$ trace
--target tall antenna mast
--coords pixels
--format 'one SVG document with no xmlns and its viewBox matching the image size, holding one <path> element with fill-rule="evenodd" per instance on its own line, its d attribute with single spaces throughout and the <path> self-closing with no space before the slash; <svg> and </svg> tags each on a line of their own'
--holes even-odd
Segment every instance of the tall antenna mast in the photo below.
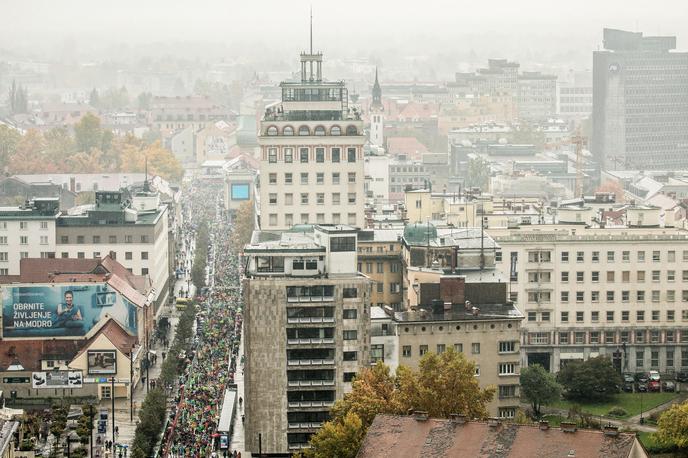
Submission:
<svg viewBox="0 0 688 458">
<path fill-rule="evenodd" d="M 310 53 L 312 56 L 313 52 L 313 19 L 312 10 L 312 6 L 311 4 L 310 11 Z"/>
</svg>

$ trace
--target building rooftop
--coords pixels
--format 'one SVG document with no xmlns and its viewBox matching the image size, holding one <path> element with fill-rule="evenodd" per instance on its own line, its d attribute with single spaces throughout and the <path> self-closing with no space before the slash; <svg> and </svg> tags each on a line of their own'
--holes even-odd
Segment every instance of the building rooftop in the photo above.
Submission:
<svg viewBox="0 0 688 458">
<path fill-rule="evenodd" d="M 620 433 L 610 428 L 608 431 L 553 428 L 525 425 L 505 424 L 493 419 L 487 422 L 465 421 L 460 418 L 448 420 L 409 416 L 377 415 L 369 429 L 357 456 L 359 458 L 369 458 L 392 455 L 396 458 L 441 457 L 512 458 L 597 457 L 612 458 L 633 457 L 642 458 L 648 456 L 633 433 Z"/>
<path fill-rule="evenodd" d="M 444 321 L 478 321 L 508 319 L 523 320 L 523 315 L 516 307 L 513 303 L 509 302 L 502 304 L 470 304 L 470 308 L 466 308 L 466 305 L 458 304 L 453 305 L 451 310 L 446 311 L 443 313 L 435 313 L 430 309 L 421 308 L 417 310 L 411 310 L 399 312 L 394 312 L 394 320 L 398 322 L 421 322 Z"/>
</svg>

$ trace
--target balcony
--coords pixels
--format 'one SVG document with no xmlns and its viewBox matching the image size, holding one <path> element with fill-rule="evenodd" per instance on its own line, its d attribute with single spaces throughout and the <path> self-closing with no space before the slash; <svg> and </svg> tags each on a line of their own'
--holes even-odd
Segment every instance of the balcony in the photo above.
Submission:
<svg viewBox="0 0 688 458">
<path fill-rule="evenodd" d="M 303 359 L 301 360 L 288 360 L 288 366 L 312 366 L 333 365 L 335 363 L 334 359 Z"/>
<path fill-rule="evenodd" d="M 334 380 L 301 380 L 299 381 L 289 381 L 288 384 L 289 387 L 301 387 L 322 386 L 334 386 L 335 384 Z"/>
<path fill-rule="evenodd" d="M 299 345 L 320 344 L 334 344 L 334 338 L 305 338 L 303 339 L 288 339 L 288 345 Z"/>
<path fill-rule="evenodd" d="M 329 408 L 333 406 L 334 402 L 332 401 L 302 401 L 298 402 L 289 402 L 288 405 L 289 408 L 317 408 L 322 407 Z"/>
<path fill-rule="evenodd" d="M 329 323 L 335 323 L 335 317 L 300 317 L 298 318 L 288 318 L 287 321 L 288 324 L 308 324 Z"/>
<path fill-rule="evenodd" d="M 305 423 L 289 423 L 288 426 L 289 429 L 316 429 L 321 427 L 322 426 L 322 422 L 309 422 Z"/>
</svg>

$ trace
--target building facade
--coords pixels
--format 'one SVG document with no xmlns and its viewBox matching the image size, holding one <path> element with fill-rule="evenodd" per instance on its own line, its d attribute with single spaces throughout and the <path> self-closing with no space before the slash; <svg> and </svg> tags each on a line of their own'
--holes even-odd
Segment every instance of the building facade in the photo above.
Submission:
<svg viewBox="0 0 688 458">
<path fill-rule="evenodd" d="M 629 32 L 604 28 L 604 50 L 593 52 L 593 132 L 591 149 L 602 169 L 643 169 L 674 170 L 688 166 L 688 98 L 686 94 L 686 76 L 688 72 L 688 52 L 669 52 L 676 48 L 676 37 L 644 37 L 642 33 Z"/>
<path fill-rule="evenodd" d="M 369 277 L 373 283 L 371 291 L 371 304 L 381 307 L 387 305 L 395 309 L 400 307 L 403 299 L 401 290 L 402 278 L 402 250 L 401 237 L 403 229 L 377 229 L 360 231 L 358 235 L 358 271 Z"/>
<path fill-rule="evenodd" d="M 357 229 L 346 226 L 316 226 L 312 228 L 300 227 L 296 232 L 284 232 L 276 237 L 255 231 L 253 243 L 244 248 L 249 260 L 243 289 L 246 307 L 244 317 L 246 358 L 245 373 L 246 423 L 246 450 L 258 453 L 260 434 L 263 453 L 286 455 L 306 446 L 310 437 L 329 417 L 329 410 L 333 403 L 351 389 L 351 382 L 358 370 L 369 365 L 369 336 L 370 280 L 357 272 Z"/>
<path fill-rule="evenodd" d="M 375 80 L 372 91 L 372 101 L 369 112 L 370 122 L 370 143 L 377 146 L 384 147 L 384 107 L 382 103 L 382 93 L 380 85 L 378 81 L 378 72 L 376 68 L 375 76 Z"/>
<path fill-rule="evenodd" d="M 556 114 L 557 103 L 556 88 L 557 77 L 554 75 L 548 75 L 537 72 L 524 72 L 518 76 L 518 111 L 519 119 L 524 120 L 540 120 L 545 119 Z"/>
<path fill-rule="evenodd" d="M 276 106 L 268 108 L 261 122 L 258 139 L 260 148 L 260 227 L 265 230 L 285 230 L 296 224 L 346 224 L 364 228 L 364 169 L 363 146 L 366 140 L 360 113 L 348 107 L 348 93 L 344 82 L 327 82 L 322 79 L 322 53 L 301 53 L 301 82 L 281 82 L 282 102 Z"/>
<path fill-rule="evenodd" d="M 658 228 L 658 218 L 649 218 L 646 211 L 629 216 L 630 226 L 602 229 L 580 225 L 553 225 L 523 226 L 512 229 L 490 229 L 489 232 L 502 249 L 496 253 L 496 264 L 505 276 L 509 276 L 510 299 L 519 303 L 526 317 L 522 327 L 521 344 L 523 365 L 537 363 L 556 373 L 568 360 L 581 360 L 600 355 L 610 356 L 616 367 L 625 372 L 640 372 L 652 369 L 667 373 L 688 367 L 688 234 L 684 229 Z M 645 213 L 645 224 L 640 213 Z"/>
</svg>

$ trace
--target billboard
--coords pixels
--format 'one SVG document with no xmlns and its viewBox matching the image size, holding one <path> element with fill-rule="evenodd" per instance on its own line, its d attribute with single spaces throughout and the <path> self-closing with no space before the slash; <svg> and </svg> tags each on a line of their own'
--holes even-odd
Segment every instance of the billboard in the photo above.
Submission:
<svg viewBox="0 0 688 458">
<path fill-rule="evenodd" d="M 87 352 L 88 356 L 88 374 L 117 374 L 117 353 L 113 350 L 90 350 Z"/>
<path fill-rule="evenodd" d="M 250 200 L 250 191 L 249 184 L 231 184 L 231 200 Z"/>
<path fill-rule="evenodd" d="M 83 379 L 81 371 L 75 371 L 53 370 L 55 371 L 35 372 L 32 373 L 32 386 L 34 389 L 53 388 L 83 388 Z"/>
<path fill-rule="evenodd" d="M 2 318 L 3 338 L 52 337 L 83 337 L 100 321 L 107 316 L 114 318 L 123 328 L 133 335 L 137 335 L 137 306 L 106 284 L 101 284 L 37 285 L 18 285 L 2 286 Z"/>
</svg>

